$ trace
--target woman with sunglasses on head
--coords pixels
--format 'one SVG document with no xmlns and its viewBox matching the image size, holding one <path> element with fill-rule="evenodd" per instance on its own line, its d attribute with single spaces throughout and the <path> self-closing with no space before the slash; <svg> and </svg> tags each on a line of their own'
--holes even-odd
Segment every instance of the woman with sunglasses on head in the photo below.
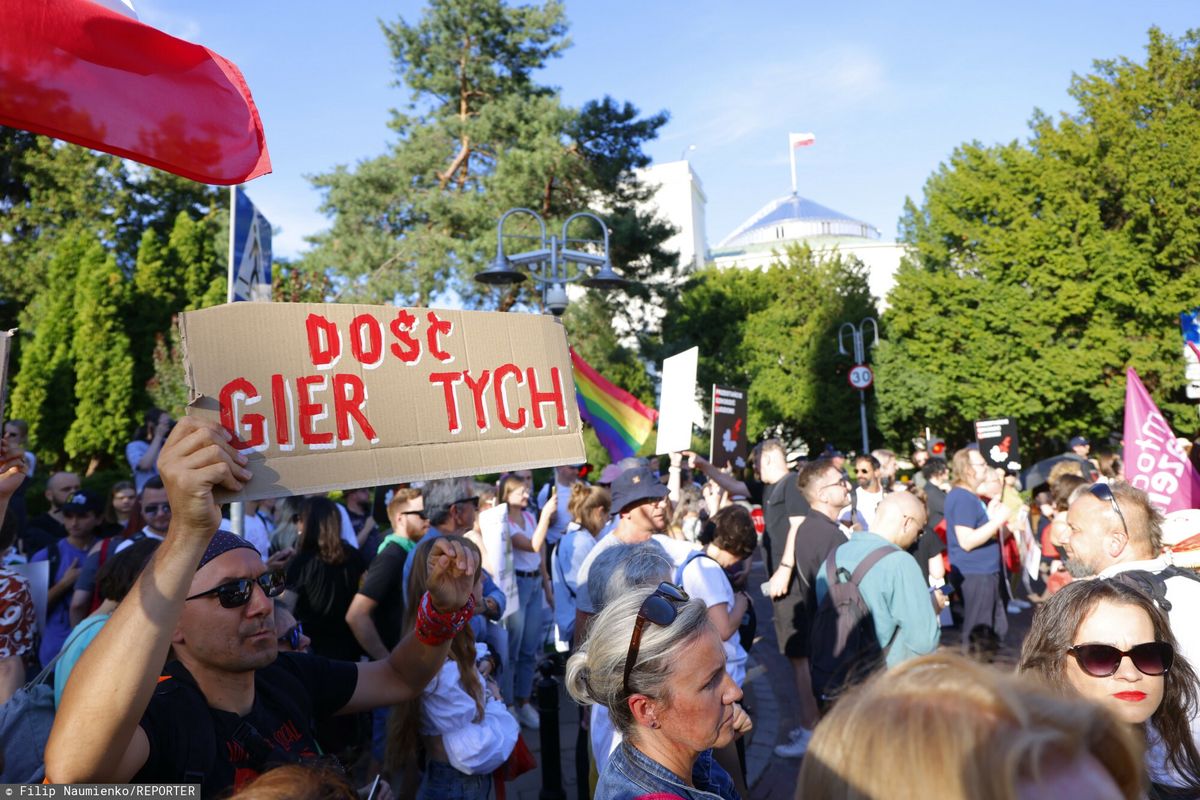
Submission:
<svg viewBox="0 0 1200 800">
<path fill-rule="evenodd" d="M 418 698 L 398 705 L 389 720 L 385 762 L 391 769 L 402 768 L 422 744 L 426 759 L 424 773 L 416 796 L 417 800 L 485 800 L 490 796 L 493 772 L 506 762 L 515 747 L 520 727 L 504 705 L 495 682 L 483 678 L 477 665 L 481 658 L 471 626 L 467 625 L 452 640 L 448 657 L 436 677 L 425 687 Z M 406 595 L 406 630 L 419 629 L 417 608 L 427 588 L 427 557 L 436 540 L 428 540 L 417 547 Z M 473 594 L 477 608 L 483 596 L 483 569 L 477 566 Z M 458 543 L 478 556 L 478 548 L 463 536 L 442 537 Z"/>
<path fill-rule="evenodd" d="M 738 799 L 729 776 L 712 758 L 712 749 L 726 746 L 750 727 L 749 719 L 737 704 L 743 694 L 725 668 L 726 656 L 720 635 L 709 620 L 705 604 L 668 582 L 655 589 L 642 589 L 613 598 L 590 623 L 586 641 L 567 663 L 566 683 L 569 693 L 578 703 L 603 705 L 623 739 L 603 768 L 593 800 L 627 800 L 651 793 L 665 793 L 687 800 Z"/>
<path fill-rule="evenodd" d="M 1018 670 L 1042 676 L 1053 688 L 1083 696 L 1108 709 L 1117 718 L 1144 731 L 1148 742 L 1147 759 L 1152 778 L 1163 780 L 1167 773 L 1173 786 L 1160 782 L 1153 783 L 1150 798 L 1200 797 L 1200 759 L 1190 731 L 1189 720 L 1197 705 L 1197 676 L 1188 662 L 1177 654 L 1176 642 L 1165 614 L 1143 592 L 1115 580 L 1096 579 L 1073 582 L 1052 596 L 1039 610 L 1023 646 Z"/>
</svg>

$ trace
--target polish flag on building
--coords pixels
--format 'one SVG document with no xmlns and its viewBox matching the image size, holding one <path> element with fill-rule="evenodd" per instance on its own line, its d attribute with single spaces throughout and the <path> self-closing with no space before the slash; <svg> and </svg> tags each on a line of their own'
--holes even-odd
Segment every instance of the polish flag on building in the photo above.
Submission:
<svg viewBox="0 0 1200 800">
<path fill-rule="evenodd" d="M 242 183 L 272 171 L 262 124 L 247 84 L 236 65 L 204 47 L 171 36 L 141 22 L 126 9 L 104 0 L 0 0 L 0 124 L 49 136 L 137 161 L 199 182 L 225 185 Z"/>
<path fill-rule="evenodd" d="M 815 135 L 812 133 L 789 133 L 789 145 L 793 148 L 810 146 L 815 143 Z"/>
</svg>

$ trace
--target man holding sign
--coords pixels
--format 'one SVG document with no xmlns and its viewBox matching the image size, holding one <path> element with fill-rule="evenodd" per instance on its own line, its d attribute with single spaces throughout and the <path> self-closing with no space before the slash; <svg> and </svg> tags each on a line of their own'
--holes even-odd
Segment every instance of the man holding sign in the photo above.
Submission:
<svg viewBox="0 0 1200 800">
<path fill-rule="evenodd" d="M 149 566 L 72 672 L 46 748 L 46 773 L 53 783 L 106 782 L 201 783 L 201 795 L 211 797 L 237 787 L 273 766 L 316 759 L 313 720 L 339 714 L 354 713 L 415 698 L 446 661 L 450 642 L 471 617 L 476 557 L 456 543 L 438 539 L 429 555 L 429 590 L 422 598 L 415 631 L 404 638 L 385 660 L 361 663 L 334 662 L 305 654 L 277 654 L 273 598 L 282 588 L 282 581 L 267 571 L 257 553 L 245 540 L 217 530 L 221 517 L 213 489 L 239 493 L 251 477 L 246 457 L 231 444 L 231 435 L 215 423 L 184 418 L 164 444 L 159 466 L 173 512 L 169 532 Z M 177 658 L 162 669 L 170 647 Z"/>
</svg>

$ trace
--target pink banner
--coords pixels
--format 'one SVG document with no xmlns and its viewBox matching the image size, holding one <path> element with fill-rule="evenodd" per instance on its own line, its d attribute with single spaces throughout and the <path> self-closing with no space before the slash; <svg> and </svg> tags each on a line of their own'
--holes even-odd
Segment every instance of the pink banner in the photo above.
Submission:
<svg viewBox="0 0 1200 800">
<path fill-rule="evenodd" d="M 1200 477 L 1179 445 L 1170 426 L 1162 415 L 1133 368 L 1128 368 L 1124 428 L 1124 460 L 1126 481 L 1147 492 L 1151 501 L 1164 512 L 1200 507 Z"/>
</svg>

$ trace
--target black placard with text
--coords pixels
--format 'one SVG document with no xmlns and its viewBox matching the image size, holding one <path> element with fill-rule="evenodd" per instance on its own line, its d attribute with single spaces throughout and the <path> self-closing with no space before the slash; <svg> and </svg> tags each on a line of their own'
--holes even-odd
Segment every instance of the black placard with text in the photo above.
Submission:
<svg viewBox="0 0 1200 800">
<path fill-rule="evenodd" d="M 1010 417 L 975 421 L 976 438 L 981 454 L 990 466 L 1002 468 L 1009 472 L 1018 472 L 1021 468 L 1019 448 L 1018 425 Z"/>
<path fill-rule="evenodd" d="M 713 385 L 713 396 L 710 454 L 710 463 L 719 468 L 723 468 L 731 464 L 739 469 L 745 466 L 748 453 L 748 440 L 746 431 L 747 419 L 747 403 L 746 390 Z"/>
</svg>

